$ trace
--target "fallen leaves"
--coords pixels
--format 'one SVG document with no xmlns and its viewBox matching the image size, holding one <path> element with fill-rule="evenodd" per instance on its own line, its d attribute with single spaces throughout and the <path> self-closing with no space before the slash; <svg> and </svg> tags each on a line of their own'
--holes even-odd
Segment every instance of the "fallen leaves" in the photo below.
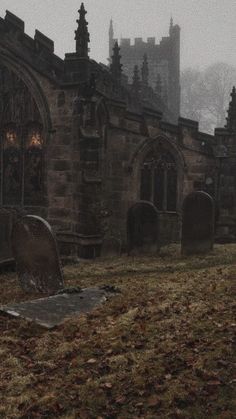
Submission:
<svg viewBox="0 0 236 419">
<path fill-rule="evenodd" d="M 103 384 L 102 387 L 106 388 L 107 389 L 112 389 L 113 385 L 112 383 L 107 382 Z"/>
<path fill-rule="evenodd" d="M 87 363 L 88 364 L 94 364 L 98 361 L 94 358 L 92 358 L 88 360 Z"/>
<path fill-rule="evenodd" d="M 195 258 L 181 259 L 171 247 L 164 258 L 124 258 L 109 260 L 109 266 L 101 260 L 65 268 L 68 286 L 110 285 L 121 288 L 122 293 L 93 312 L 68 321 L 54 331 L 42 331 L 23 321 L 0 317 L 0 417 L 53 417 L 90 419 L 154 417 L 218 417 L 222 419 L 231 418 L 234 407 L 232 403 L 236 380 L 233 371 L 235 356 L 233 349 L 235 334 L 235 320 L 232 315 L 235 309 L 232 283 L 235 267 L 224 266 L 225 260 L 231 263 L 236 254 L 236 246 L 216 248 L 216 253 L 200 259 Z M 8 291 L 9 275 L 0 285 L 3 302 L 23 298 L 12 277 L 11 283 L 14 293 Z"/>
<path fill-rule="evenodd" d="M 122 405 L 126 402 L 126 397 L 125 396 L 121 396 L 117 398 L 116 398 L 115 402 L 117 403 L 115 404 Z"/>
<path fill-rule="evenodd" d="M 150 407 L 157 407 L 161 405 L 161 401 L 159 397 L 157 395 L 154 395 L 150 396 L 147 400 L 147 406 Z"/>
</svg>

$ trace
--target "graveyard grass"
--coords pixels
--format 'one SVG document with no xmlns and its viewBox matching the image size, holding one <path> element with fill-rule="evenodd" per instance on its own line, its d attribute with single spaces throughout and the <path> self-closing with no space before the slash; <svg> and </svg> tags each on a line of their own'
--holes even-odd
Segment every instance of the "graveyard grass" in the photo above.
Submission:
<svg viewBox="0 0 236 419">
<path fill-rule="evenodd" d="M 126 257 L 98 260 L 64 267 L 66 286 L 90 286 L 107 284 L 119 287 L 121 292 L 91 313 L 67 320 L 64 324 L 50 331 L 22 320 L 0 315 L 0 418 L 98 418 L 219 418 L 223 419 L 235 417 L 235 387 L 236 383 L 235 366 L 235 307 L 236 245 L 216 246 L 213 252 L 204 257 L 181 258 L 178 246 L 163 247 L 159 257 Z M 19 288 L 15 273 L 2 274 L 0 282 L 1 304 L 30 299 Z"/>
</svg>

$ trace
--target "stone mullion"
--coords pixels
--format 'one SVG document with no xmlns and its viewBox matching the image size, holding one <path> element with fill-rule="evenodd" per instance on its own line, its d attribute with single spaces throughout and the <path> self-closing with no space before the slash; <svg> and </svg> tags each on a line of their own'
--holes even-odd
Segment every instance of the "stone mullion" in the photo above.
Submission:
<svg viewBox="0 0 236 419">
<path fill-rule="evenodd" d="M 1 141 L 0 145 L 1 149 L 0 147 L 1 157 L 0 155 L 1 161 L 1 193 L 0 195 L 1 205 L 3 205 L 3 132 L 1 129 L 0 136 L 0 141 Z"/>
<path fill-rule="evenodd" d="M 150 199 L 151 197 L 150 201 L 154 203 L 155 191 L 155 170 L 153 167 L 151 173 L 152 173 L 151 178 L 152 185 L 151 190 L 151 195 Z"/>
<path fill-rule="evenodd" d="M 167 209 L 167 193 L 168 183 L 167 168 L 165 168 L 164 171 L 164 177 L 163 194 L 163 198 L 162 207 L 163 211 L 166 211 Z"/>
<path fill-rule="evenodd" d="M 21 127 L 21 129 L 19 135 L 19 139 L 21 147 L 20 146 L 21 150 L 21 204 L 22 208 L 24 206 L 25 198 L 24 194 L 25 188 L 25 136 L 27 131 L 25 127 Z"/>
</svg>

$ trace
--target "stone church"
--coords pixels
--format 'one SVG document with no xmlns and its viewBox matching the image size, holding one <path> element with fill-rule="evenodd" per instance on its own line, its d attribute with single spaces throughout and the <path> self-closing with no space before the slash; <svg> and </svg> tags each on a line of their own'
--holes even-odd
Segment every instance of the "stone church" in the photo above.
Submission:
<svg viewBox="0 0 236 419">
<path fill-rule="evenodd" d="M 75 52 L 67 53 L 63 60 L 54 54 L 54 43 L 37 29 L 33 39 L 24 32 L 24 22 L 7 10 L 5 18 L 0 18 L 0 142 L 1 146 L 0 195 L 0 260 L 7 260 L 10 256 L 10 238 L 11 226 L 15 219 L 23 214 L 33 214 L 41 216 L 50 223 L 57 237 L 62 257 L 69 258 L 99 256 L 107 246 L 126 251 L 130 245 L 127 233 L 128 220 L 134 208 L 141 207 L 141 218 L 147 230 L 151 228 L 142 206 L 158 212 L 159 220 L 159 240 L 161 244 L 179 241 L 181 232 L 181 211 L 183 199 L 190 192 L 196 190 L 206 190 L 214 199 L 217 208 L 216 235 L 220 241 L 235 241 L 236 237 L 236 160 L 236 92 L 234 87 L 225 128 L 217 128 L 214 136 L 199 132 L 197 122 L 175 116 L 179 106 L 179 79 L 175 80 L 174 88 L 171 79 L 174 70 L 168 65 L 168 100 L 164 100 L 160 90 L 153 88 L 153 82 L 149 82 L 149 55 L 145 51 L 140 74 L 139 70 L 140 62 L 130 61 L 134 67 L 133 76 L 123 73 L 121 55 L 124 50 L 124 41 L 121 47 L 114 41 L 109 66 L 99 64 L 89 57 L 89 45 L 90 37 L 85 9 L 82 2 L 79 12 L 75 34 Z M 171 25 L 169 38 L 177 36 L 178 27 Z M 171 58 L 167 56 L 165 61 L 171 64 Z M 153 69 L 154 63 L 150 57 L 150 64 Z"/>
</svg>

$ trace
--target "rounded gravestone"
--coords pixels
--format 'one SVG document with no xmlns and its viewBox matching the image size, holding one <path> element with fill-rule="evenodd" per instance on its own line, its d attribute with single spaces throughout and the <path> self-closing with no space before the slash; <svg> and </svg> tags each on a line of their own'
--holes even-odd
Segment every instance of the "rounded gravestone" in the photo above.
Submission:
<svg viewBox="0 0 236 419">
<path fill-rule="evenodd" d="M 212 250 L 214 241 L 214 202 L 211 196 L 205 192 L 200 191 L 189 193 L 184 200 L 182 210 L 182 233 L 181 246 L 182 254 L 190 255 L 191 254 L 203 254 Z"/>
<path fill-rule="evenodd" d="M 158 212 L 156 208 L 152 203 L 145 201 L 140 201 L 132 206 L 128 211 L 127 224 L 128 252 L 130 254 L 154 253 L 158 252 L 160 248 L 159 237 L 159 217 Z"/>
<path fill-rule="evenodd" d="M 53 293 L 64 287 L 63 276 L 57 247 L 57 243 L 50 226 L 45 220 L 37 216 L 28 215 L 19 219 L 13 227 L 12 236 L 12 245 L 13 255 L 15 259 L 17 271 L 21 286 L 27 292 L 33 291 Z"/>
</svg>

